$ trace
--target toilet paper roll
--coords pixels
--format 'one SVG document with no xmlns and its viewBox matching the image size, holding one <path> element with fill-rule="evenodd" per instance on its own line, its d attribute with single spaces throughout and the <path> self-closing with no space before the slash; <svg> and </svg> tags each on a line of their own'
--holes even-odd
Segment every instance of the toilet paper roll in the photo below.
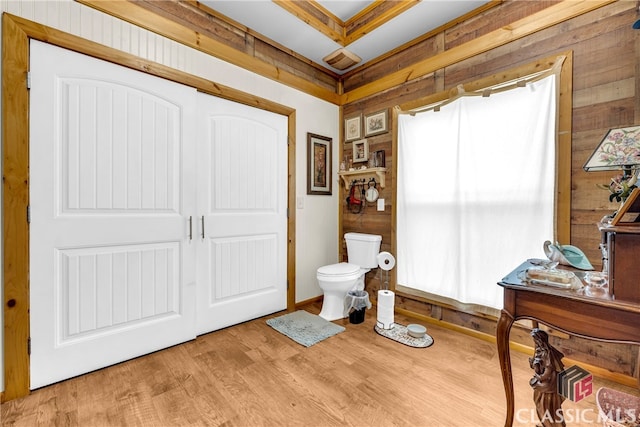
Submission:
<svg viewBox="0 0 640 427">
<path fill-rule="evenodd" d="M 377 259 L 379 267 L 384 270 L 391 270 L 395 265 L 395 259 L 391 253 L 387 252 L 381 252 L 377 255 Z"/>
<path fill-rule="evenodd" d="M 395 296 L 394 292 L 387 290 L 378 290 L 377 307 L 377 326 L 383 329 L 392 329 L 394 325 L 394 314 Z"/>
</svg>

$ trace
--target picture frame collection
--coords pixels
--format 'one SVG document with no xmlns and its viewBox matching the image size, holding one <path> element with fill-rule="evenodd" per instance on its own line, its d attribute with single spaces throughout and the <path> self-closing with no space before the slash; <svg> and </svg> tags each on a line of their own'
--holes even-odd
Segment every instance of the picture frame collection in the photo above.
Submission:
<svg viewBox="0 0 640 427">
<path fill-rule="evenodd" d="M 332 195 L 331 180 L 331 164 L 332 142 L 331 138 L 307 132 L 307 195 Z M 344 141 L 353 143 L 352 163 L 370 162 L 369 144 L 366 138 L 385 133 L 389 131 L 388 120 L 388 108 L 365 115 L 360 114 L 345 118 L 344 127 Z M 385 154 L 383 149 L 373 152 L 375 167 L 385 167 Z"/>
<path fill-rule="evenodd" d="M 385 109 L 361 116 L 361 114 L 345 118 L 344 131 L 344 141 L 349 142 L 354 141 L 388 132 L 389 128 L 388 123 L 388 109 Z"/>
<path fill-rule="evenodd" d="M 373 162 L 374 167 L 385 167 L 385 154 L 383 150 L 373 152 L 374 160 L 370 160 L 369 143 L 367 137 L 379 135 L 389 131 L 388 120 L 388 108 L 363 115 L 361 114 L 350 116 L 345 118 L 344 129 L 344 143 L 352 142 L 352 156 L 351 158 L 353 163 L 366 162 Z"/>
</svg>

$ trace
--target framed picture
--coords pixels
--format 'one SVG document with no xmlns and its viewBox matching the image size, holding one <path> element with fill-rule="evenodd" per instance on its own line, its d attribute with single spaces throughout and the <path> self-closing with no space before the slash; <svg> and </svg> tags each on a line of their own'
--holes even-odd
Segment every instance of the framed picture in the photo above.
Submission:
<svg viewBox="0 0 640 427">
<path fill-rule="evenodd" d="M 383 150 L 379 150 L 374 152 L 375 157 L 374 158 L 374 166 L 377 167 L 386 167 L 385 162 L 385 151 Z"/>
<path fill-rule="evenodd" d="M 308 141 L 307 154 L 308 159 L 307 164 L 307 194 L 314 195 L 332 195 L 331 180 L 332 173 L 331 168 L 332 139 L 331 138 L 309 133 L 307 133 L 307 143 Z"/>
<path fill-rule="evenodd" d="M 369 153 L 368 146 L 368 142 L 366 139 L 362 139 L 353 142 L 353 163 L 360 162 L 364 162 L 368 161 Z"/>
<path fill-rule="evenodd" d="M 365 137 L 386 133 L 388 130 L 388 118 L 387 109 L 381 111 L 364 116 L 365 132 Z"/>
<path fill-rule="evenodd" d="M 361 115 L 345 119 L 345 125 L 344 129 L 345 135 L 345 139 L 344 137 L 345 142 L 356 140 L 361 138 Z"/>
<path fill-rule="evenodd" d="M 638 197 L 640 194 L 640 188 L 635 188 L 622 205 L 613 218 L 610 223 L 612 225 L 629 225 L 640 226 L 640 198 Z"/>
</svg>

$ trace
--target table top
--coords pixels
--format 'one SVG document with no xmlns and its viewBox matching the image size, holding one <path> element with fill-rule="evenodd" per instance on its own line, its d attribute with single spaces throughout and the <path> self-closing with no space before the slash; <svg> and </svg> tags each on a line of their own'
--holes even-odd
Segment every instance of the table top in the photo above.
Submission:
<svg viewBox="0 0 640 427">
<path fill-rule="evenodd" d="M 584 279 L 587 272 L 564 266 L 559 266 L 556 268 L 571 271 L 580 279 L 582 287 L 575 289 L 568 289 L 539 284 L 534 284 L 521 279 L 524 275 L 526 269 L 537 265 L 536 260 L 532 259 L 524 262 L 497 283 L 504 288 L 518 291 L 544 294 L 589 304 L 600 306 L 606 306 L 620 310 L 640 313 L 640 304 L 633 302 L 622 301 L 613 299 L 608 290 L 608 286 L 598 289 L 588 288 Z"/>
</svg>

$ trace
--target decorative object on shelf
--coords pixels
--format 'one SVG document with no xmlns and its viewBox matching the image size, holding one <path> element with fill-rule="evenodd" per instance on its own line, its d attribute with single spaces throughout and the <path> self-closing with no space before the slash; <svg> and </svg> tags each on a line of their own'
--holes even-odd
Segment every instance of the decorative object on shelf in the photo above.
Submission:
<svg viewBox="0 0 640 427">
<path fill-rule="evenodd" d="M 383 150 L 379 150 L 374 152 L 375 156 L 375 167 L 386 167 L 385 160 L 385 151 Z"/>
<path fill-rule="evenodd" d="M 380 111 L 364 116 L 365 132 L 365 137 L 386 133 L 388 130 L 388 110 L 387 109 Z"/>
<path fill-rule="evenodd" d="M 621 170 L 622 174 L 611 179 L 610 184 L 598 186 L 610 191 L 609 201 L 624 202 L 635 188 L 638 177 L 640 162 L 640 126 L 627 127 L 610 129 L 582 168 L 586 171 L 600 171 Z"/>
<path fill-rule="evenodd" d="M 366 139 L 362 139 L 353 142 L 353 163 L 360 162 L 367 162 L 369 153 L 368 148 L 368 142 Z"/>
<path fill-rule="evenodd" d="M 567 265 L 584 270 L 593 270 L 593 267 L 583 252 L 577 247 L 570 245 L 560 245 L 557 241 L 555 245 L 548 240 L 543 243 L 543 249 L 546 256 L 552 261 L 554 261 L 564 265 Z"/>
<path fill-rule="evenodd" d="M 345 189 L 348 189 L 350 181 L 355 178 L 360 178 L 365 179 L 368 177 L 376 177 L 380 188 L 385 188 L 385 177 L 387 169 L 385 168 L 377 167 L 375 168 L 368 168 L 360 170 L 356 170 L 342 171 L 338 173 L 339 178 L 343 181 Z"/>
<path fill-rule="evenodd" d="M 308 144 L 307 151 L 307 169 L 307 194 L 314 195 L 332 195 L 331 182 L 332 173 L 331 166 L 332 139 L 331 138 L 309 133 L 307 133 L 307 140 Z"/>
<path fill-rule="evenodd" d="M 345 134 L 344 141 L 347 142 L 359 139 L 361 138 L 361 114 L 353 117 L 347 118 L 345 119 L 345 123 L 344 130 Z"/>
</svg>

